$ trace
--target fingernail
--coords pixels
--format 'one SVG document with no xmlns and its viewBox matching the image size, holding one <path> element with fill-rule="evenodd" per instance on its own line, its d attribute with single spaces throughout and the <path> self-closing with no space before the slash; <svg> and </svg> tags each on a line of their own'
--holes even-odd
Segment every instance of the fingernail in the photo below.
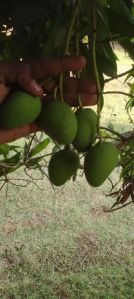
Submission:
<svg viewBox="0 0 134 299">
<path fill-rule="evenodd" d="M 34 88 L 35 91 L 41 94 L 43 93 L 43 90 L 41 86 L 34 80 L 31 82 L 33 88 Z"/>
</svg>

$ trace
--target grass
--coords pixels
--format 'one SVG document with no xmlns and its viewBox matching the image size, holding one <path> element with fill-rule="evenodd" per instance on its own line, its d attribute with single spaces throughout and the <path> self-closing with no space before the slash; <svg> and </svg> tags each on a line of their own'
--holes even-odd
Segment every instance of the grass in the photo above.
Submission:
<svg viewBox="0 0 134 299">
<path fill-rule="evenodd" d="M 127 97 L 123 95 L 115 94 L 111 94 L 109 95 L 105 95 L 105 106 L 103 110 L 102 117 L 102 123 L 106 124 L 110 121 L 113 125 L 115 130 L 122 132 L 129 130 L 133 130 L 133 124 L 129 124 L 129 119 L 127 113 L 125 112 L 125 108 Z M 119 59 L 118 64 L 118 73 L 122 73 L 131 68 L 132 66 L 132 61 L 127 57 L 123 51 L 122 52 L 120 48 L 116 50 L 117 55 Z M 127 84 L 124 84 L 124 77 L 122 77 L 117 80 L 112 81 L 109 83 L 105 85 L 105 91 L 121 91 L 128 92 L 128 88 Z M 131 116 L 133 120 L 134 118 L 134 111 L 132 111 L 132 115 Z"/>
<path fill-rule="evenodd" d="M 104 208 L 110 206 L 114 201 L 110 198 L 105 196 L 110 185 L 108 180 L 102 187 L 95 189 L 91 188 L 85 181 L 84 177 L 78 176 L 75 182 L 70 181 L 64 188 L 57 188 L 53 190 L 49 182 L 46 178 L 38 182 L 39 187 L 46 191 L 42 191 L 34 185 L 29 185 L 28 188 L 22 188 L 11 185 L 8 192 L 8 196 L 5 198 L 5 188 L 1 192 L 0 208 L 1 212 L 0 223 L 0 298 L 5 299 L 84 299 L 130 299 L 134 298 L 134 259 L 133 250 L 134 246 L 133 231 L 133 225 L 134 223 L 132 206 L 114 213 L 108 214 L 104 212 Z M 113 122 L 115 129 L 124 130 L 124 123 L 128 124 L 127 116 L 124 111 L 124 101 L 112 95 L 106 97 L 106 104 L 103 114 L 102 123 L 107 124 L 109 120 Z M 119 65 L 120 68 L 126 69 L 130 63 L 129 59 L 125 56 L 123 62 L 125 66 Z M 116 83 L 112 82 L 107 88 L 119 88 Z M 112 179 L 116 181 L 117 173 L 112 173 Z M 126 125 L 126 131 L 132 128 L 131 125 Z M 24 173 L 18 172 L 17 176 L 22 177 Z"/>
</svg>

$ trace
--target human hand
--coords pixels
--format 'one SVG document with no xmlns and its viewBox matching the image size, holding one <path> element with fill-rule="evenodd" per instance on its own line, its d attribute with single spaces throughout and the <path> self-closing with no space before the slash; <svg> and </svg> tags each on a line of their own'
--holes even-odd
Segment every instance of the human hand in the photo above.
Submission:
<svg viewBox="0 0 134 299">
<path fill-rule="evenodd" d="M 10 63 L 0 63 L 0 104 L 2 103 L 14 85 L 16 85 L 22 89 L 33 95 L 40 95 L 43 101 L 50 101 L 52 98 L 54 89 L 57 84 L 57 80 L 58 76 L 62 73 L 68 73 L 69 71 L 76 72 L 84 68 L 86 64 L 85 58 L 81 56 L 67 57 L 56 59 L 41 59 L 30 61 L 26 63 L 22 62 Z M 97 101 L 96 91 L 96 87 L 95 83 L 90 80 L 77 79 L 71 78 L 65 78 L 63 86 L 64 100 L 71 106 L 77 106 L 78 93 L 81 95 L 81 101 L 84 107 L 85 106 L 95 105 Z M 0 129 L 0 144 L 6 143 L 28 135 L 39 130 L 40 129 L 36 123 L 32 123 L 15 129 L 7 130 Z M 43 83 L 42 86 L 38 83 L 48 78 L 53 78 Z M 45 96 L 42 95 L 45 94 Z"/>
</svg>

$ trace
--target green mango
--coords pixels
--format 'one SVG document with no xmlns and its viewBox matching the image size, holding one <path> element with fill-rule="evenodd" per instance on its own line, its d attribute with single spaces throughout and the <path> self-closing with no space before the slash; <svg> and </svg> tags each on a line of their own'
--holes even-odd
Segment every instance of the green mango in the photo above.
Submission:
<svg viewBox="0 0 134 299">
<path fill-rule="evenodd" d="M 118 162 L 119 154 L 117 147 L 113 144 L 109 142 L 105 142 L 99 143 L 98 143 L 89 149 L 87 153 L 86 154 L 84 162 L 84 170 L 86 178 L 89 184 L 94 187 L 97 187 L 104 183 L 104 181 L 105 181 L 116 166 Z"/>
<path fill-rule="evenodd" d="M 31 123 L 32 122 L 37 118 L 41 110 L 41 101 L 40 97 L 36 96 L 33 96 L 23 91 L 17 91 L 10 94 L 9 94 L 0 107 L 0 127 L 4 128 L 5 129 L 9 129 L 16 128 L 16 127 Z"/>
<path fill-rule="evenodd" d="M 78 125 L 77 133 L 73 142 L 73 145 L 78 151 L 83 152 L 87 150 L 90 145 L 94 142 L 97 131 L 97 116 L 95 112 L 91 109 L 89 108 L 83 109 L 85 108 L 79 108 L 76 113 L 75 113 Z"/>
<path fill-rule="evenodd" d="M 48 170 L 49 178 L 51 182 L 52 183 L 57 186 L 60 186 L 66 183 L 66 181 L 70 179 L 73 174 L 75 174 L 79 166 L 79 157 L 74 151 L 70 150 L 62 150 L 60 151 L 55 153 L 52 157 L 49 163 Z"/>
<path fill-rule="evenodd" d="M 41 127 L 45 132 L 48 135 L 53 139 L 60 144 L 66 145 L 72 143 L 72 142 L 75 137 L 77 130 L 77 124 L 76 117 L 72 110 L 71 109 L 68 104 L 61 101 L 53 100 L 54 101 L 48 103 L 44 105 L 40 115 L 39 114 L 38 122 Z"/>
</svg>

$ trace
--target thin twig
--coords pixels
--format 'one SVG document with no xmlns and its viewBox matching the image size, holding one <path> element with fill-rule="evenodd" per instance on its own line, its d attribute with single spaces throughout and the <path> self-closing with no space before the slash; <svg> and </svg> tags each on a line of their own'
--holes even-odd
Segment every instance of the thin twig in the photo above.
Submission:
<svg viewBox="0 0 134 299">
<path fill-rule="evenodd" d="M 127 206 L 132 203 L 134 203 L 132 200 L 131 202 L 129 202 L 117 208 L 112 209 L 112 208 L 108 210 L 104 210 L 104 212 L 108 212 L 107 213 L 116 211 L 121 209 Z"/>
<path fill-rule="evenodd" d="M 121 35 L 117 35 L 110 38 L 101 40 L 97 40 L 97 43 L 101 43 L 110 42 L 116 40 L 114 41 L 118 40 L 117 41 L 123 37 L 133 37 L 133 32 L 129 32 Z"/>
<path fill-rule="evenodd" d="M 105 92 L 105 91 L 101 93 L 103 94 L 119 94 L 124 95 L 128 97 L 134 98 L 134 95 L 133 95 L 129 93 L 118 91 L 107 91 Z"/>
<path fill-rule="evenodd" d="M 125 141 L 126 139 L 123 135 L 109 128 L 108 128 L 101 126 L 100 129 L 105 130 L 117 136 L 121 139 Z"/>
<path fill-rule="evenodd" d="M 119 78 L 124 76 L 128 74 L 132 71 L 134 71 L 134 67 L 133 67 L 127 71 L 124 72 L 114 76 L 108 79 L 105 79 L 104 82 L 105 84 L 111 81 Z"/>
<path fill-rule="evenodd" d="M 92 18 L 92 37 L 91 35 L 92 43 L 91 42 L 92 53 L 93 65 L 95 77 L 97 88 L 97 131 L 99 138 L 100 142 L 101 140 L 100 128 L 101 114 L 101 96 L 102 92 L 101 87 L 99 75 L 97 63 L 96 51 L 96 47 L 97 29 L 97 10 L 96 1 L 94 0 L 92 0 L 91 4 Z"/>
</svg>

